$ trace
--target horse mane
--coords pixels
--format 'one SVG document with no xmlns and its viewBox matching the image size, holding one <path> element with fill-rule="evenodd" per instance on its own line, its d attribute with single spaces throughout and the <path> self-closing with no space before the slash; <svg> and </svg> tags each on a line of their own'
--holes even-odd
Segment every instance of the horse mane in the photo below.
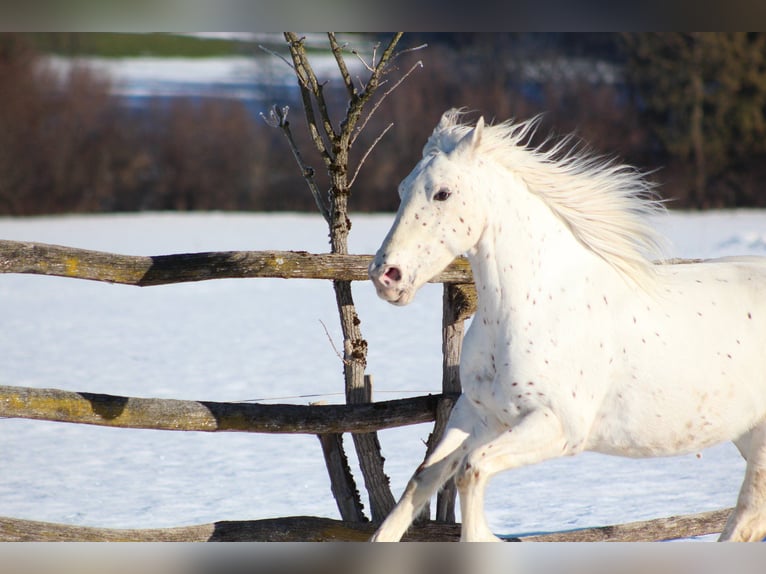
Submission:
<svg viewBox="0 0 766 574">
<path fill-rule="evenodd" d="M 476 151 L 518 175 L 526 184 L 530 192 L 536 194 L 568 227 L 578 241 L 603 259 L 630 281 L 647 289 L 653 284 L 654 271 L 653 259 L 664 259 L 665 240 L 647 221 L 648 216 L 664 212 L 664 205 L 654 191 L 654 185 L 638 170 L 610 159 L 588 153 L 571 135 L 551 144 L 550 138 L 533 148 L 529 142 L 540 123 L 540 115 L 519 123 L 510 120 L 484 128 Z M 452 109 L 445 114 L 424 147 L 423 154 L 449 153 L 465 135 L 473 129 L 471 125 L 459 123 L 464 111 Z"/>
</svg>

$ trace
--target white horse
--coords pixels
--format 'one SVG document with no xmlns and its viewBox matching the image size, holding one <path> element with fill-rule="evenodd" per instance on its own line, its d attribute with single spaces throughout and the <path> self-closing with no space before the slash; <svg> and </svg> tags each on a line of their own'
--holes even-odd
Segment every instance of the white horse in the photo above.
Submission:
<svg viewBox="0 0 766 574">
<path fill-rule="evenodd" d="M 456 476 L 462 515 L 462 540 L 498 540 L 489 529 L 482 508 L 487 479 L 501 471 L 587 450 L 632 457 L 650 457 L 693 452 L 732 439 L 748 463 L 736 507 L 721 534 L 721 540 L 759 540 L 766 536 L 766 258 L 733 258 L 689 264 L 653 264 L 653 258 L 662 255 L 663 239 L 646 224 L 646 216 L 662 209 L 642 175 L 631 168 L 566 150 L 566 142 L 547 151 L 527 145 L 536 121 L 486 126 L 481 118 L 473 128 L 460 123 L 460 111 L 446 112 L 426 144 L 421 161 L 399 187 L 401 203 L 393 225 L 368 270 L 380 297 L 398 306 L 409 303 L 417 290 L 461 253 L 469 256 L 478 294 L 477 311 L 464 341 L 460 372 L 463 391 L 452 412 L 443 439 L 412 476 L 397 506 L 378 529 L 372 540 L 399 540 L 428 499 L 451 477 Z"/>
</svg>

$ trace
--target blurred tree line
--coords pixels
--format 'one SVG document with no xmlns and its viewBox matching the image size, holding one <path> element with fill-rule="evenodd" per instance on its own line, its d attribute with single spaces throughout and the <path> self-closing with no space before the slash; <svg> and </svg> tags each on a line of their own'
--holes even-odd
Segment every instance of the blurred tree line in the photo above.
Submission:
<svg viewBox="0 0 766 574">
<path fill-rule="evenodd" d="M 442 112 L 449 107 L 465 107 L 490 119 L 525 118 L 544 111 L 541 134 L 575 132 L 596 152 L 620 157 L 643 170 L 649 170 L 672 207 L 766 206 L 766 195 L 760 184 L 766 171 L 766 36 L 759 33 L 555 34 L 450 34 L 405 34 L 404 48 L 427 43 L 429 47 L 401 55 L 397 63 L 402 74 L 420 59 L 424 65 L 405 80 L 383 104 L 356 143 L 357 162 L 390 121 L 395 123 L 366 160 L 352 191 L 351 208 L 357 211 L 394 210 L 398 203 L 396 186 L 418 160 L 422 146 Z M 269 127 L 245 102 L 231 99 L 156 98 L 138 110 L 110 95 L 111 80 L 86 67 L 73 67 L 63 78 L 49 67 L 24 34 L 2 34 L 0 46 L 0 213 L 13 215 L 72 212 L 158 210 L 315 210 L 314 203 L 279 131 Z M 337 77 L 330 77 L 326 87 L 327 102 L 340 118 L 346 92 Z M 303 140 L 308 162 L 321 168 L 321 160 L 311 157 L 305 128 L 296 109 L 292 116 L 296 138 Z"/>
</svg>

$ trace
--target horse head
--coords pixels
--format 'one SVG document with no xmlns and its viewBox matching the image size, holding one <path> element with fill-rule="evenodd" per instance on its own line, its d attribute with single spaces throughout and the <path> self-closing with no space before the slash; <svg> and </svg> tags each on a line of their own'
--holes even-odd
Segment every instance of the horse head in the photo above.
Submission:
<svg viewBox="0 0 766 574">
<path fill-rule="evenodd" d="M 478 241 L 486 222 L 486 212 L 483 195 L 477 192 L 480 182 L 471 168 L 478 161 L 477 152 L 485 122 L 481 117 L 475 126 L 466 133 L 464 129 L 457 130 L 453 124 L 457 112 L 451 111 L 444 114 L 425 147 L 423 157 L 408 176 L 399 185 L 400 205 L 394 223 L 369 267 L 369 275 L 380 297 L 393 304 L 406 305 L 411 301 L 419 288 L 445 268 L 458 256 L 470 250 Z"/>
</svg>

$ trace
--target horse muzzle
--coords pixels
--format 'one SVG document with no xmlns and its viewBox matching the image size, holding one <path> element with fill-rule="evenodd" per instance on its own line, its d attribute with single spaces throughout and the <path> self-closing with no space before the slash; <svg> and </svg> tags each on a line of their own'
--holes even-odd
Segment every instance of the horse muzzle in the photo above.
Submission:
<svg viewBox="0 0 766 574">
<path fill-rule="evenodd" d="M 376 289 L 378 296 L 390 303 L 397 305 L 406 305 L 412 300 L 412 289 L 407 286 L 403 280 L 403 274 L 399 266 L 383 263 L 379 263 L 374 259 L 368 269 L 368 274 Z"/>
</svg>

